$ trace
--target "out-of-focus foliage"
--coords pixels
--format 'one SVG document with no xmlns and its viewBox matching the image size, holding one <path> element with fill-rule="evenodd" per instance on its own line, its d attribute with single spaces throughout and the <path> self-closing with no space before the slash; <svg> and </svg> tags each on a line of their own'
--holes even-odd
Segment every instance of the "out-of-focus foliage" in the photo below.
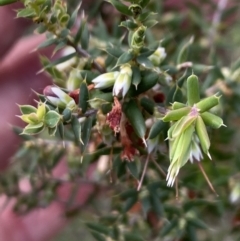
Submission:
<svg viewBox="0 0 240 241">
<path fill-rule="evenodd" d="M 169 7 L 169 1 L 128 0 L 91 1 L 87 4 L 83 0 L 82 5 L 77 1 L 33 1 L 23 0 L 24 8 L 18 11 L 17 16 L 32 19 L 36 24 L 36 33 L 46 33 L 47 39 L 38 48 L 55 45 L 54 53 L 62 51 L 62 57 L 52 61 L 45 56 L 41 56 L 43 70 L 52 78 L 54 85 L 46 87 L 43 93 L 36 93 L 38 100 L 37 106 L 20 105 L 21 118 L 26 124 L 24 130 L 15 129 L 25 140 L 14 158 L 14 165 L 9 171 L 0 176 L 0 192 L 17 198 L 15 211 L 24 213 L 38 206 L 44 207 L 54 200 L 58 200 L 56 189 L 63 183 L 69 182 L 77 186 L 86 181 L 94 183 L 99 190 L 104 189 L 104 195 L 90 199 L 91 209 L 83 219 L 81 226 L 87 227 L 88 233 L 96 240 L 165 240 L 198 240 L 202 241 L 215 240 L 240 240 L 239 225 L 240 219 L 239 212 L 240 194 L 239 173 L 240 169 L 239 148 L 239 106 L 240 94 L 239 27 L 240 21 L 237 17 L 239 12 L 238 1 L 233 2 L 205 0 L 201 2 L 189 1 L 175 2 L 177 10 Z M 64 177 L 54 178 L 52 171 L 64 156 L 69 170 Z M 31 185 L 31 192 L 23 193 L 17 184 L 22 177 L 27 177 Z M 71 203 L 76 191 L 73 187 L 72 197 L 66 204 L 66 216 L 78 215 L 79 208 L 72 208 Z M 92 179 L 88 181 L 87 174 L 90 164 L 96 164 Z"/>
</svg>

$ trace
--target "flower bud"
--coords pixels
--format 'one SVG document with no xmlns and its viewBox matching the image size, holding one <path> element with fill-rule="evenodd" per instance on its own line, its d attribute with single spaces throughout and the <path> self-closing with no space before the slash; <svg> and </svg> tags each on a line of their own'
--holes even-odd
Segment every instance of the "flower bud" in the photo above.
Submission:
<svg viewBox="0 0 240 241">
<path fill-rule="evenodd" d="M 207 154 L 210 159 L 211 159 L 210 153 L 208 151 L 210 146 L 210 142 L 209 137 L 207 132 L 206 127 L 201 116 L 198 116 L 196 122 L 196 132 L 201 144 L 202 149 L 205 154 Z"/>
<path fill-rule="evenodd" d="M 62 109 L 68 108 L 71 110 L 75 108 L 76 106 L 75 100 L 72 98 L 67 94 L 59 88 L 57 87 L 51 86 L 47 86 L 44 90 L 44 95 L 46 95 L 47 99 L 54 105 Z"/>
<path fill-rule="evenodd" d="M 120 73 L 118 71 L 112 72 L 102 74 L 97 77 L 91 81 L 95 84 L 95 88 L 100 89 L 108 88 L 109 87 L 113 86 L 116 79 L 119 75 Z"/>
<path fill-rule="evenodd" d="M 222 117 L 221 119 L 220 117 L 209 112 L 205 112 L 201 114 L 201 116 L 203 120 L 206 125 L 211 127 L 212 128 L 217 129 L 221 127 L 222 126 L 226 126 L 223 123 Z"/>
<path fill-rule="evenodd" d="M 72 91 L 79 88 L 81 83 L 82 83 L 83 79 L 83 78 L 79 70 L 77 69 L 73 69 L 70 73 L 69 77 L 66 83 L 66 86 L 69 91 Z"/>
<path fill-rule="evenodd" d="M 145 36 L 146 27 L 142 26 L 141 26 L 132 34 L 131 39 L 131 47 L 134 49 L 140 49 L 144 46 L 144 42 Z"/>
<path fill-rule="evenodd" d="M 219 104 L 219 102 L 220 96 L 214 95 L 209 97 L 208 97 L 204 99 L 203 99 L 197 103 L 196 104 L 197 109 L 201 110 L 200 111 L 200 113 L 202 113 L 209 110 L 210 109 Z"/>
<path fill-rule="evenodd" d="M 123 98 L 126 95 L 131 85 L 132 75 L 132 70 L 130 65 L 129 64 L 125 64 L 120 67 L 120 73 L 117 78 L 114 85 L 113 90 L 113 96 L 117 96 L 121 93 Z"/>
<path fill-rule="evenodd" d="M 167 55 L 165 51 L 165 48 L 161 47 L 158 47 L 158 48 L 153 54 L 148 57 L 150 61 L 151 61 L 154 66 L 159 66 L 162 61 L 164 60 Z"/>
</svg>

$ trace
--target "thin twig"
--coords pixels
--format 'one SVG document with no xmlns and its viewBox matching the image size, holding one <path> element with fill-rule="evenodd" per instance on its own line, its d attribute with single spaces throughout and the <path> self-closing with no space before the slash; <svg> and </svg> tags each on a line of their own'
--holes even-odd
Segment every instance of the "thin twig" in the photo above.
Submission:
<svg viewBox="0 0 240 241">
<path fill-rule="evenodd" d="M 161 167 L 156 161 L 153 157 L 152 160 L 157 169 L 159 170 L 162 175 L 166 178 L 167 175 Z"/>
<path fill-rule="evenodd" d="M 137 188 L 137 192 L 138 191 L 141 189 L 142 183 L 144 179 L 146 172 L 148 164 L 150 159 L 150 155 L 148 155 L 145 163 L 141 178 Z"/>
<path fill-rule="evenodd" d="M 202 173 L 209 186 L 213 193 L 215 193 L 216 196 L 219 196 L 215 190 L 207 175 L 204 170 L 200 162 L 197 162 L 198 165 L 200 170 L 201 170 Z"/>
<path fill-rule="evenodd" d="M 177 202 L 178 200 L 179 195 L 178 182 L 178 177 L 176 177 L 175 185 L 176 197 Z"/>
</svg>

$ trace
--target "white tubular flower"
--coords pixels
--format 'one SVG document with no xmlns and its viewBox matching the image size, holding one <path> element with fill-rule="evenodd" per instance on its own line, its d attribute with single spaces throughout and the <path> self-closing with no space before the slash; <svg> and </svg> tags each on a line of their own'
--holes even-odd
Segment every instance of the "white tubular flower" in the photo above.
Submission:
<svg viewBox="0 0 240 241">
<path fill-rule="evenodd" d="M 60 108 L 68 108 L 72 110 L 73 109 L 76 107 L 76 104 L 73 98 L 72 98 L 67 94 L 59 88 L 54 86 L 47 86 L 44 90 L 44 94 L 45 94 L 48 100 L 56 106 Z"/>
<path fill-rule="evenodd" d="M 199 138 L 198 138 L 196 134 L 193 134 L 191 145 L 190 156 L 189 158 L 191 163 L 195 162 L 194 161 L 194 160 L 198 161 L 202 161 L 200 160 L 203 159 L 202 151 L 201 151 Z"/>
<path fill-rule="evenodd" d="M 182 132 L 171 141 L 170 142 L 170 152 L 172 151 L 170 158 L 171 163 L 168 170 L 167 179 L 166 177 L 167 182 L 167 186 L 173 186 L 173 185 L 181 167 L 185 165 L 189 159 L 192 164 L 195 161 L 200 161 L 203 157 L 202 152 L 200 148 L 200 142 L 196 134 L 195 134 L 193 125 L 191 124 L 186 130 Z"/>
<path fill-rule="evenodd" d="M 95 88 L 100 89 L 102 89 L 110 87 L 114 85 L 115 81 L 119 75 L 120 74 L 119 71 L 115 71 L 113 72 L 105 73 L 100 75 L 91 81 L 95 84 Z"/>
<path fill-rule="evenodd" d="M 158 66 L 159 66 L 160 63 L 165 59 L 167 55 L 165 51 L 165 48 L 161 47 L 158 47 L 158 48 L 153 54 L 148 57 L 150 61 L 151 61 L 153 65 Z"/>
<path fill-rule="evenodd" d="M 131 85 L 132 75 L 132 70 L 130 65 L 129 64 L 125 64 L 120 67 L 120 73 L 117 78 L 114 85 L 113 90 L 113 96 L 119 96 L 117 95 L 121 94 L 123 98 L 127 93 Z"/>
</svg>

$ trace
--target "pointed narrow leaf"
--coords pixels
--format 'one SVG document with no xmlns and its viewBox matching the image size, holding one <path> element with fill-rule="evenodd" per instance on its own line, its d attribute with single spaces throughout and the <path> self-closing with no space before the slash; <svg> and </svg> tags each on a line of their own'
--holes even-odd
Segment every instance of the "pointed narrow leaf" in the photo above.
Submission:
<svg viewBox="0 0 240 241">
<path fill-rule="evenodd" d="M 103 235 L 102 235 L 98 233 L 99 232 L 91 231 L 92 236 L 98 241 L 106 241 L 106 240 Z"/>
<path fill-rule="evenodd" d="M 122 206 L 122 212 L 126 212 L 130 210 L 137 201 L 138 201 L 137 194 L 136 195 L 131 197 L 126 200 Z"/>
<path fill-rule="evenodd" d="M 108 235 L 110 230 L 106 227 L 101 224 L 97 223 L 90 222 L 86 222 L 85 225 L 92 230 L 103 234 Z"/>
<path fill-rule="evenodd" d="M 54 66 L 67 61 L 76 56 L 76 55 L 75 51 L 74 53 L 69 54 L 57 59 L 57 60 L 54 61 L 49 63 L 48 65 L 44 66 L 44 69 L 46 69 L 50 67 Z"/>
<path fill-rule="evenodd" d="M 84 28 L 85 28 L 86 22 L 87 21 L 85 17 L 84 19 L 81 20 L 81 24 L 74 38 L 74 43 L 77 44 L 78 44 L 81 39 Z"/>
<path fill-rule="evenodd" d="M 92 125 L 94 117 L 95 116 L 90 116 L 92 117 L 87 118 L 83 124 L 82 125 L 82 130 L 81 134 L 82 142 L 80 145 L 81 153 L 83 154 L 88 144 L 91 134 Z"/>
<path fill-rule="evenodd" d="M 144 240 L 139 234 L 133 233 L 125 233 L 124 236 L 124 240 L 127 241 L 144 241 Z"/>
<path fill-rule="evenodd" d="M 130 51 L 123 53 L 119 58 L 117 62 L 115 67 L 119 66 L 123 64 L 127 63 L 134 58 L 134 54 Z"/>
<path fill-rule="evenodd" d="M 138 137 L 139 137 L 142 139 L 146 138 L 145 137 L 146 129 L 145 121 L 143 117 L 142 113 L 137 104 L 134 100 L 130 100 L 129 102 L 125 102 L 123 105 L 123 110 L 127 117 L 134 130 Z"/>
<path fill-rule="evenodd" d="M 177 64 L 180 64 L 188 60 L 187 57 L 188 59 L 188 55 L 189 49 L 190 47 L 193 42 L 194 38 L 192 37 L 191 36 L 190 40 L 189 40 L 185 43 L 183 45 L 179 52 L 177 59 Z"/>
<path fill-rule="evenodd" d="M 138 27 L 137 23 L 136 23 L 131 20 L 125 20 L 127 21 L 122 21 L 120 25 L 121 26 L 133 31 Z"/>
<path fill-rule="evenodd" d="M 126 165 L 128 169 L 135 179 L 136 178 L 138 181 L 139 177 L 139 172 L 137 166 L 136 161 L 131 161 L 133 162 L 127 162 Z"/>
<path fill-rule="evenodd" d="M 64 126 L 62 122 L 60 122 L 57 127 L 58 129 L 57 128 L 60 137 L 62 141 L 63 139 L 64 141 Z"/>
<path fill-rule="evenodd" d="M 48 134 L 51 136 L 55 136 L 56 132 L 58 128 L 58 126 L 56 126 L 52 128 L 48 127 Z"/>
<path fill-rule="evenodd" d="M 157 120 L 153 125 L 150 130 L 148 137 L 148 139 L 153 139 L 158 135 L 159 135 L 162 130 L 163 132 L 163 129 L 167 126 L 166 123 L 161 120 Z"/>
<path fill-rule="evenodd" d="M 118 58 L 125 52 L 119 47 L 121 46 L 117 46 L 113 45 L 114 46 L 108 46 L 105 50 L 108 54 L 116 58 Z"/>
<path fill-rule="evenodd" d="M 135 66 L 133 66 L 132 69 L 132 83 L 135 87 L 137 91 L 138 84 L 141 82 L 141 76 L 139 68 Z"/>
<path fill-rule="evenodd" d="M 143 21 L 143 25 L 148 28 L 150 28 L 154 26 L 158 23 L 158 21 L 154 19 L 145 19 L 147 20 Z"/>
<path fill-rule="evenodd" d="M 32 113 L 36 113 L 37 112 L 37 108 L 33 107 L 35 106 L 27 105 L 19 105 L 20 111 L 23 115 L 27 115 Z"/>
<path fill-rule="evenodd" d="M 140 5 L 143 9 L 144 8 L 149 4 L 150 0 L 142 0 L 140 1 Z"/>
<path fill-rule="evenodd" d="M 81 124 L 79 122 L 77 117 L 76 116 L 72 116 L 72 119 L 71 124 L 75 139 L 76 143 L 78 143 L 82 142 L 81 137 Z"/>
<path fill-rule="evenodd" d="M 50 46 L 59 42 L 59 39 L 55 38 L 50 38 L 46 40 L 38 45 L 38 49 L 40 49 Z"/>
<path fill-rule="evenodd" d="M 89 41 L 89 35 L 88 26 L 86 23 L 83 28 L 80 40 L 81 46 L 82 48 L 86 50 L 88 49 Z"/>
<path fill-rule="evenodd" d="M 136 91 L 135 85 L 134 87 L 133 84 L 130 88 L 128 92 L 128 95 L 132 97 L 136 96 L 142 93 L 147 91 L 157 84 L 158 78 L 159 78 L 159 74 L 153 71 L 149 70 L 144 70 L 146 71 L 141 71 L 141 81 L 138 86 Z"/>
<path fill-rule="evenodd" d="M 71 15 L 71 16 L 68 22 L 67 27 L 69 29 L 71 29 L 73 26 L 75 22 L 76 18 L 78 14 L 78 12 L 81 6 L 82 2 L 80 2 L 80 3 Z"/>
<path fill-rule="evenodd" d="M 26 9 L 22 9 L 18 10 L 17 17 L 18 18 L 22 17 L 25 18 L 31 18 L 36 16 L 36 13 L 34 9 L 32 8 L 24 8 Z"/>
<path fill-rule="evenodd" d="M 82 83 L 80 87 L 79 96 L 79 101 L 78 105 L 81 109 L 83 114 L 84 113 L 85 113 L 87 109 L 88 105 L 89 96 L 88 89 L 86 82 L 85 81 L 83 82 Z"/>
<path fill-rule="evenodd" d="M 108 2 L 112 4 L 118 11 L 125 15 L 132 16 L 132 12 L 129 10 L 128 6 L 125 5 L 118 0 L 108 0 Z"/>
<path fill-rule="evenodd" d="M 142 55 L 141 55 L 139 56 L 138 56 L 136 60 L 137 60 L 137 62 L 145 68 L 149 69 L 153 69 L 154 67 L 154 66 L 150 60 L 146 57 Z"/>
</svg>

